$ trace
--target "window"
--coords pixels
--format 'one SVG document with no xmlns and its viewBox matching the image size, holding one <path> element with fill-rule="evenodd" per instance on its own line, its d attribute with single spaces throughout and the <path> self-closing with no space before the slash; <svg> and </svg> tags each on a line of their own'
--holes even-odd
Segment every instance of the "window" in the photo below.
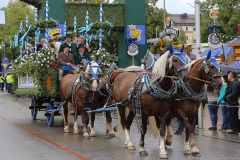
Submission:
<svg viewBox="0 0 240 160">
<path fill-rule="evenodd" d="M 188 31 L 188 27 L 186 27 L 186 31 Z"/>
<path fill-rule="evenodd" d="M 188 40 L 188 36 L 186 36 L 186 40 Z"/>
</svg>

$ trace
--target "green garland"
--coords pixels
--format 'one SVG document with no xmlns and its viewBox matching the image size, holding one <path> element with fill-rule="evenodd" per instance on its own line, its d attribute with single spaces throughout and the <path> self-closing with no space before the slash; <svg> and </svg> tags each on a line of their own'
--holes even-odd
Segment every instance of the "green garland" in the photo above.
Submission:
<svg viewBox="0 0 240 160">
<path fill-rule="evenodd" d="M 89 24 L 91 23 L 95 23 L 96 21 L 96 28 L 99 29 L 99 26 L 97 26 L 98 22 L 100 23 L 99 20 L 99 10 L 100 6 L 99 4 L 91 3 L 81 3 L 67 2 L 69 3 L 65 3 L 65 14 L 67 25 L 68 26 L 73 26 L 74 15 L 75 17 L 76 15 L 78 26 L 78 27 L 85 26 L 86 26 L 85 20 L 86 12 L 87 10 L 89 13 Z M 126 27 L 126 16 L 125 14 L 126 6 L 124 3 L 114 4 L 108 4 L 104 3 L 103 6 L 103 12 L 104 10 L 103 18 L 103 22 L 108 21 L 114 24 L 114 29 Z M 108 23 L 106 26 L 108 25 L 109 27 Z"/>
<path fill-rule="evenodd" d="M 44 0 L 19 0 L 21 1 L 29 4 L 39 9 L 41 8 L 43 1 Z"/>
<path fill-rule="evenodd" d="M 37 20 L 39 21 L 35 22 L 35 26 L 36 28 L 40 28 L 41 31 L 45 32 L 45 28 L 48 27 L 49 28 L 53 28 L 58 26 L 58 22 L 51 20 Z"/>
<path fill-rule="evenodd" d="M 52 51 L 48 49 L 43 49 L 41 52 L 37 53 L 32 53 L 30 56 L 26 55 L 21 58 L 16 59 L 14 62 L 12 72 L 13 76 L 15 80 L 13 87 L 14 91 L 17 96 L 41 97 L 55 97 L 57 94 L 57 88 L 58 72 L 50 68 L 53 58 Z M 38 86 L 37 87 L 36 89 L 23 89 L 17 88 L 17 81 L 18 77 L 27 77 L 25 76 L 29 76 L 34 78 L 34 84 Z M 51 76 L 51 89 L 49 90 L 46 89 L 46 81 L 48 76 Z"/>
</svg>

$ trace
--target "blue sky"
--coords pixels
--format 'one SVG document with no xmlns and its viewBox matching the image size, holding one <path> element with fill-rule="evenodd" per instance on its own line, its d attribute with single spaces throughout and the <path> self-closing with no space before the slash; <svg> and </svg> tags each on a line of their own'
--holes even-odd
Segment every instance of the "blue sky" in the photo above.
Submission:
<svg viewBox="0 0 240 160">
<path fill-rule="evenodd" d="M 193 5 L 194 7 L 194 0 L 165 0 L 165 6 L 166 8 L 168 13 L 173 14 L 180 14 L 185 13 L 194 14 L 194 8 L 187 3 L 189 3 Z M 6 7 L 9 1 L 10 0 L 1 0 L 0 7 L 0 8 L 2 7 Z M 158 0 L 157 6 L 160 8 L 163 8 L 163 0 Z M 199 0 L 202 1 L 204 0 Z"/>
</svg>

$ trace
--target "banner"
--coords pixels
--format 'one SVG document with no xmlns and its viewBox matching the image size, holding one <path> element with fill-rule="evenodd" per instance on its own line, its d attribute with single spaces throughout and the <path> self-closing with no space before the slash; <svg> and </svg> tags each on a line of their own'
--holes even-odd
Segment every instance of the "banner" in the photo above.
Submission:
<svg viewBox="0 0 240 160">
<path fill-rule="evenodd" d="M 26 76 L 28 77 L 19 77 L 18 80 L 18 88 L 36 88 L 38 87 L 34 84 L 33 79 L 33 77 L 30 77 Z"/>
</svg>

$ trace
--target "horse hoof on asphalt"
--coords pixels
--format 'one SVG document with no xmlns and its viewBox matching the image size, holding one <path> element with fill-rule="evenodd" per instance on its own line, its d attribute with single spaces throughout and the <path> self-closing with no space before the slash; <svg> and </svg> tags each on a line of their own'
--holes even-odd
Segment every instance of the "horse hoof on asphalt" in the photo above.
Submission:
<svg viewBox="0 0 240 160">
<path fill-rule="evenodd" d="M 136 150 L 135 146 L 128 146 L 128 148 L 127 146 L 128 150 L 135 151 Z"/>
<path fill-rule="evenodd" d="M 69 129 L 64 129 L 64 133 L 69 133 L 70 132 Z"/>
<path fill-rule="evenodd" d="M 79 132 L 80 131 L 76 130 L 75 129 L 74 134 L 79 134 Z"/>
<path fill-rule="evenodd" d="M 90 133 L 90 137 L 96 137 L 96 133 Z"/>
<path fill-rule="evenodd" d="M 191 150 L 185 150 L 183 151 L 184 155 L 191 155 L 191 153 L 192 155 Z"/>
<path fill-rule="evenodd" d="M 141 156 L 148 156 L 148 155 L 147 151 L 141 151 L 139 152 Z"/>
<path fill-rule="evenodd" d="M 172 143 L 167 141 L 166 142 L 166 146 L 171 146 Z"/>
<path fill-rule="evenodd" d="M 115 134 L 109 134 L 109 137 L 115 137 Z"/>
<path fill-rule="evenodd" d="M 160 159 L 168 159 L 168 158 L 167 154 L 160 154 Z"/>
<path fill-rule="evenodd" d="M 192 152 L 192 156 L 196 157 L 200 157 L 202 155 L 198 152 Z"/>
</svg>

